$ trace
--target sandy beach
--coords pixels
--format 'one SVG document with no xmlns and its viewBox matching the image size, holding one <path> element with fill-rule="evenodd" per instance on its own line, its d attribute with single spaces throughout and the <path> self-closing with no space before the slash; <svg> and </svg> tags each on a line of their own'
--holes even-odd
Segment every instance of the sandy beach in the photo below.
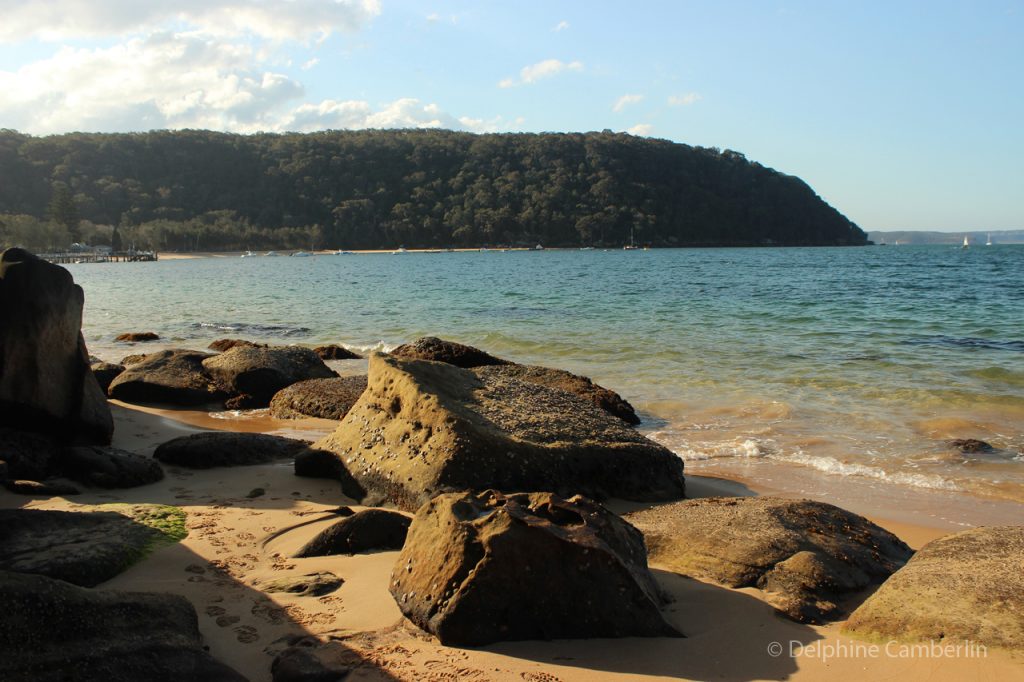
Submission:
<svg viewBox="0 0 1024 682">
<path fill-rule="evenodd" d="M 155 552 L 101 587 L 174 593 L 185 596 L 197 609 L 200 628 L 211 653 L 255 682 L 270 681 L 270 664 L 289 636 L 308 635 L 335 642 L 341 656 L 356 668 L 348 680 L 532 680 L 536 682 L 651 679 L 796 680 L 1024 680 L 1024 659 L 1001 651 L 924 652 L 850 639 L 840 633 L 842 623 L 811 627 L 780 618 L 757 589 L 728 589 L 678 575 L 651 565 L 658 583 L 673 598 L 665 612 L 668 621 L 686 635 L 686 639 L 561 640 L 502 643 L 474 649 L 444 647 L 404 619 L 387 589 L 396 552 L 300 559 L 290 558 L 295 550 L 338 518 L 330 510 L 348 502 L 334 481 L 294 477 L 290 462 L 200 471 L 166 467 L 167 477 L 159 483 L 127 490 L 89 490 L 78 496 L 32 499 L 0 491 L 0 506 L 72 510 L 77 505 L 116 502 L 147 502 L 179 506 L 187 512 L 189 534 L 182 542 Z M 279 421 L 259 414 L 217 418 L 204 411 L 147 408 L 111 402 L 116 424 L 114 446 L 145 454 L 171 438 L 205 429 L 264 432 L 309 438 L 332 431 L 334 422 L 322 420 Z M 323 597 L 262 593 L 260 585 L 269 579 L 328 570 L 345 581 L 340 590 Z M 921 513 L 889 518 L 883 513 L 866 514 L 916 548 L 951 531 L 950 527 L 919 509 Z M 687 479 L 688 497 L 781 493 L 749 481 L 689 475 Z M 637 506 L 611 500 L 608 507 L 621 512 Z"/>
</svg>

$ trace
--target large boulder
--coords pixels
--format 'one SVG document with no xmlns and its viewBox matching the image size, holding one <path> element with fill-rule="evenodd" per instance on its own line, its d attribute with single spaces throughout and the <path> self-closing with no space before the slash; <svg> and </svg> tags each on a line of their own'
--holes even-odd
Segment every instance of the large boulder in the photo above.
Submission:
<svg viewBox="0 0 1024 682">
<path fill-rule="evenodd" d="M 0 509 L 0 545 L 4 550 L 0 555 L 0 570 L 43 575 L 90 588 L 114 577 L 155 548 L 178 541 L 184 536 L 184 512 L 174 507 L 141 505 L 117 505 L 83 506 L 74 511 L 26 509 Z"/>
<path fill-rule="evenodd" d="M 158 446 L 154 452 L 154 458 L 165 463 L 194 469 L 261 464 L 280 459 L 292 458 L 308 449 L 310 443 L 306 441 L 259 433 L 205 432 L 175 438 Z"/>
<path fill-rule="evenodd" d="M 398 347 L 389 353 L 394 357 L 442 362 L 464 368 L 480 368 L 482 372 L 490 372 L 498 375 L 565 391 L 578 396 L 630 424 L 635 425 L 641 421 L 630 404 L 617 393 L 592 382 L 589 378 L 573 374 L 564 370 L 535 366 L 527 366 L 492 356 L 477 348 L 432 337 L 425 337 Z"/>
<path fill-rule="evenodd" d="M 844 628 L 847 633 L 871 638 L 932 641 L 951 640 L 1024 652 L 1024 525 L 975 528 L 937 539 L 921 548 L 908 563 L 893 575 L 851 615 Z"/>
<path fill-rule="evenodd" d="M 444 340 L 434 337 L 422 337 L 411 343 L 401 345 L 391 351 L 390 356 L 404 359 L 427 360 L 446 363 L 463 368 L 471 368 L 484 366 L 505 365 L 512 364 L 508 361 L 498 358 L 474 347 Z"/>
<path fill-rule="evenodd" d="M 223 352 L 235 347 L 240 346 L 267 347 L 265 344 L 259 344 L 248 340 L 240 339 L 222 338 L 211 342 L 208 346 L 209 349 L 219 352 Z"/>
<path fill-rule="evenodd" d="M 189 406 L 203 404 L 222 400 L 225 396 L 224 392 L 219 390 L 203 367 L 203 360 L 213 356 L 202 352 L 180 349 L 171 349 L 148 354 L 138 362 L 131 364 L 125 358 L 122 362 L 127 368 L 112 381 L 108 390 L 110 397 L 127 402 L 160 403 Z"/>
<path fill-rule="evenodd" d="M 87 589 L 47 577 L 0 571 L 0 650 L 3 654 L 2 669 L 4 682 L 139 682 L 244 682 L 245 678 L 210 656 L 204 649 L 195 610 L 185 597 L 170 594 L 136 593 Z"/>
<path fill-rule="evenodd" d="M 509 492 L 544 489 L 566 496 L 582 494 L 595 498 L 617 497 L 634 500 L 658 501 L 681 498 L 684 493 L 683 463 L 680 458 L 599 409 L 569 393 L 495 374 L 477 373 L 448 364 L 376 355 L 370 357 L 368 388 L 333 433 L 315 444 L 314 448 L 333 452 L 368 494 L 368 505 L 385 500 L 411 512 L 439 493 L 493 488 Z"/>
<path fill-rule="evenodd" d="M 114 340 L 117 342 L 126 342 L 131 343 L 155 341 L 160 339 L 159 335 L 154 332 L 127 332 L 117 335 Z"/>
<path fill-rule="evenodd" d="M 227 393 L 249 395 L 266 406 L 277 391 L 302 380 L 336 377 L 335 373 L 310 349 L 293 346 L 281 347 L 236 346 L 224 352 L 204 360 L 202 365 Z"/>
<path fill-rule="evenodd" d="M 782 612 L 797 621 L 817 623 L 838 617 L 843 612 L 837 602 L 851 593 L 881 582 L 908 561 L 913 551 L 897 537 L 860 516 L 823 502 L 767 497 L 705 498 L 666 505 L 626 515 L 626 519 L 644 533 L 652 562 L 669 570 L 732 587 L 759 587 Z"/>
<path fill-rule="evenodd" d="M 641 421 L 631 404 L 615 392 L 596 384 L 588 378 L 559 369 L 515 364 L 501 366 L 483 367 L 476 372 L 482 376 L 490 375 L 507 378 L 514 378 L 525 382 L 569 392 L 591 403 L 597 407 L 631 425 L 638 425 Z"/>
<path fill-rule="evenodd" d="M 298 551 L 294 556 L 300 558 L 346 554 L 350 555 L 377 550 L 399 550 L 404 545 L 411 519 L 404 514 L 383 509 L 368 509 L 356 513 L 335 523 L 318 534 Z"/>
<path fill-rule="evenodd" d="M 368 378 L 364 375 L 302 381 L 287 387 L 276 393 L 270 403 L 270 415 L 279 419 L 298 419 L 312 417 L 335 420 L 342 419 L 365 391 Z"/>
<path fill-rule="evenodd" d="M 58 466 L 62 474 L 87 485 L 103 488 L 127 488 L 146 485 L 162 480 L 165 474 L 159 463 L 151 458 L 108 446 L 78 446 L 63 449 L 58 458 Z"/>
<path fill-rule="evenodd" d="M 81 331 L 84 294 L 67 270 L 42 260 L 22 249 L 12 248 L 0 253 L 0 411 L 0 426 L 57 435 L 68 442 L 109 444 L 113 431 L 113 419 L 107 402 L 90 368 L 89 356 Z"/>
<path fill-rule="evenodd" d="M 658 612 L 663 596 L 647 568 L 647 558 L 641 533 L 598 504 L 581 496 L 565 500 L 548 493 L 522 493 L 508 496 L 488 490 L 478 494 L 464 493 L 440 495 L 418 510 L 392 574 L 390 590 L 403 614 L 419 627 L 435 635 L 445 646 L 477 646 L 497 641 L 534 639 L 680 636 Z"/>
</svg>

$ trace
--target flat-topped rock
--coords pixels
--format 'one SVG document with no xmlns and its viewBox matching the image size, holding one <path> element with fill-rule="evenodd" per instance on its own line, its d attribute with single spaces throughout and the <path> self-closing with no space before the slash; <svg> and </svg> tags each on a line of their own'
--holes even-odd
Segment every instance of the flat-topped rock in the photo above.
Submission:
<svg viewBox="0 0 1024 682">
<path fill-rule="evenodd" d="M 367 377 L 362 375 L 302 381 L 287 387 L 276 393 L 270 403 L 270 415 L 279 419 L 298 419 L 310 417 L 335 420 L 339 420 L 344 417 L 366 389 Z"/>
<path fill-rule="evenodd" d="M 257 433 L 205 432 L 175 438 L 158 446 L 154 452 L 154 458 L 165 463 L 195 469 L 262 464 L 281 459 L 293 458 L 309 448 L 309 442 L 284 437 Z"/>
<path fill-rule="evenodd" d="M 493 356 L 477 348 L 432 337 L 423 337 L 411 343 L 400 346 L 389 353 L 394 357 L 442 362 L 464 368 L 480 369 L 480 373 L 486 372 L 565 391 L 574 394 L 632 425 L 636 425 L 641 421 L 630 404 L 617 393 L 594 383 L 588 378 L 559 369 L 523 365 Z"/>
<path fill-rule="evenodd" d="M 204 649 L 195 610 L 185 597 L 167 594 L 140 593 L 87 589 L 42 576 L 0 571 L 0 649 L 3 653 L 2 674 L 4 682 L 140 682 L 245 682 L 245 678 L 210 656 Z"/>
<path fill-rule="evenodd" d="M 448 364 L 376 355 L 370 357 L 368 387 L 334 433 L 313 445 L 317 449 L 332 452 L 368 494 L 368 505 L 385 500 L 411 512 L 440 492 L 494 489 L 509 491 L 545 489 L 567 496 L 582 494 L 599 499 L 609 497 L 655 502 L 684 496 L 683 461 L 672 452 L 646 438 L 620 420 L 571 394 L 498 374 L 477 373 Z"/>
<path fill-rule="evenodd" d="M 106 444 L 110 442 L 114 426 L 109 406 L 90 368 L 89 356 L 81 330 L 84 293 L 66 269 L 49 263 L 22 249 L 12 248 L 0 253 L 0 398 L 0 426 L 52 435 L 65 442 Z"/>
<path fill-rule="evenodd" d="M 297 558 L 346 554 L 351 555 L 370 551 L 391 550 L 400 550 L 404 544 L 411 521 L 410 517 L 397 512 L 381 509 L 368 509 L 356 513 L 335 523 L 325 530 L 319 533 L 294 555 Z"/>
<path fill-rule="evenodd" d="M 975 528 L 937 539 L 922 547 L 907 564 L 893 575 L 851 615 L 844 627 L 846 633 L 869 638 L 933 641 L 957 641 L 1024 652 L 1024 525 Z"/>
<path fill-rule="evenodd" d="M 635 425 L 641 422 L 630 403 L 615 392 L 596 384 L 588 378 L 563 370 L 537 366 L 510 364 L 500 366 L 482 367 L 477 370 L 478 375 L 510 378 L 571 393 L 591 403 L 597 407 L 631 425 Z"/>
<path fill-rule="evenodd" d="M 566 500 L 547 493 L 502 494 L 489 491 L 478 494 L 447 494 L 436 497 L 416 513 L 404 547 L 393 569 L 390 591 L 404 615 L 421 628 L 435 635 L 445 646 L 474 646 L 509 640 L 607 637 L 674 637 L 680 634 L 665 622 L 659 610 L 663 597 L 648 570 L 643 540 L 639 532 L 600 505 L 581 496 Z"/>
<path fill-rule="evenodd" d="M 334 592 L 344 583 L 343 579 L 330 572 L 318 572 L 301 575 L 292 575 L 259 582 L 259 589 L 264 592 L 273 593 L 285 593 L 303 596 L 322 596 Z"/>
<path fill-rule="evenodd" d="M 157 547 L 176 542 L 185 536 L 184 513 L 172 506 L 141 505 L 124 505 L 79 506 L 73 511 L 26 509 L 0 509 L 0 545 L 5 549 L 0 555 L 0 570 L 43 575 L 90 588 L 114 577 Z"/>
<path fill-rule="evenodd" d="M 335 373 L 310 349 L 293 346 L 283 347 L 263 347 L 243 345 L 233 347 L 221 354 L 206 358 L 202 363 L 205 369 L 225 392 L 232 395 L 245 394 L 266 406 L 277 391 L 302 380 L 336 377 Z"/>
<path fill-rule="evenodd" d="M 757 587 L 767 592 L 770 600 L 785 614 L 797 621 L 818 623 L 841 616 L 839 602 L 843 596 L 883 581 L 909 559 L 913 551 L 895 536 L 862 517 L 826 503 L 770 497 L 745 497 L 741 498 L 705 498 L 675 503 L 625 515 L 625 519 L 644 533 L 652 563 L 695 578 L 712 581 L 731 587 Z"/>
<path fill-rule="evenodd" d="M 147 354 L 139 362 L 129 363 L 126 357 L 122 362 L 127 368 L 111 382 L 108 393 L 111 398 L 133 403 L 163 403 L 177 405 L 195 405 L 224 400 L 225 394 L 215 384 L 203 366 L 203 361 L 213 356 L 206 353 L 182 349 L 172 349 Z"/>
<path fill-rule="evenodd" d="M 154 332 L 126 332 L 115 337 L 115 341 L 120 342 L 127 342 L 131 343 L 155 341 L 160 339 L 159 335 Z"/>
</svg>

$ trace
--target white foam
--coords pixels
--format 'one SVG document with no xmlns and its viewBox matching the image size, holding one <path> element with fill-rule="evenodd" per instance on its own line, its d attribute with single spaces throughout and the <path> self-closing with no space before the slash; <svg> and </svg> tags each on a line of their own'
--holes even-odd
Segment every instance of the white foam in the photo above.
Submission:
<svg viewBox="0 0 1024 682">
<path fill-rule="evenodd" d="M 866 477 L 900 485 L 923 488 L 946 490 L 960 490 L 960 487 L 951 481 L 938 475 L 897 471 L 891 472 L 878 467 L 852 462 L 843 462 L 829 456 L 811 456 L 799 451 L 791 453 L 773 455 L 772 459 L 809 467 L 833 475 Z"/>
</svg>

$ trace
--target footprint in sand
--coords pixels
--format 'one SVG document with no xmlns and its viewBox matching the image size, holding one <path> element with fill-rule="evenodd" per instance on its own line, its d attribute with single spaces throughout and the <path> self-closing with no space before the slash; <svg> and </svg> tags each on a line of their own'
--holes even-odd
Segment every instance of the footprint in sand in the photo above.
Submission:
<svg viewBox="0 0 1024 682">
<path fill-rule="evenodd" d="M 206 607 L 205 611 L 206 615 L 213 617 L 225 615 L 227 610 L 219 606 L 211 605 Z"/>
<path fill-rule="evenodd" d="M 545 672 L 521 672 L 521 677 L 528 682 L 561 682 L 560 678 Z"/>
<path fill-rule="evenodd" d="M 255 642 L 259 640 L 259 636 L 258 632 L 254 627 L 248 626 L 239 626 L 234 629 L 237 640 L 241 643 L 247 644 Z"/>
<path fill-rule="evenodd" d="M 225 615 L 217 618 L 215 622 L 220 627 L 226 627 L 234 624 L 240 621 L 240 616 L 231 616 Z"/>
<path fill-rule="evenodd" d="M 187 572 L 198 574 L 203 574 L 207 571 L 203 566 L 196 564 L 189 564 L 184 570 Z"/>
</svg>

